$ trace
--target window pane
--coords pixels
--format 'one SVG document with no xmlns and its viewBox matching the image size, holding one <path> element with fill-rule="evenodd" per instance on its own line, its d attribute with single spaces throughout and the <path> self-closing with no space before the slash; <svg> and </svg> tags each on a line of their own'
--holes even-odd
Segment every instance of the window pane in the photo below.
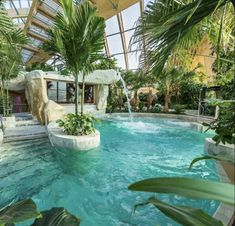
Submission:
<svg viewBox="0 0 235 226">
<path fill-rule="evenodd" d="M 93 103 L 94 101 L 94 86 L 92 85 L 86 85 L 85 88 L 85 94 L 84 99 L 85 103 Z"/>
<path fill-rule="evenodd" d="M 123 50 L 121 38 L 120 34 L 119 34 L 117 35 L 116 35 L 108 37 L 107 38 L 109 49 L 111 55 L 119 53 L 123 53 Z"/>
<path fill-rule="evenodd" d="M 147 5 L 151 2 L 155 2 L 155 0 L 144 0 L 144 7 L 146 8 Z"/>
<path fill-rule="evenodd" d="M 128 53 L 129 67 L 131 69 L 137 69 L 139 67 L 139 63 L 140 51 L 132 53 Z"/>
<path fill-rule="evenodd" d="M 20 2 L 21 4 L 21 8 L 28 8 L 29 7 L 29 3 L 28 0 L 22 0 Z"/>
<path fill-rule="evenodd" d="M 133 28 L 140 15 L 140 5 L 141 4 L 137 3 L 136 4 L 130 7 L 123 11 L 122 11 L 121 15 L 122 14 L 124 26 L 124 30 L 130 29 Z"/>
<path fill-rule="evenodd" d="M 67 101 L 66 88 L 66 83 L 64 82 L 58 82 L 58 102 L 65 102 Z"/>
<path fill-rule="evenodd" d="M 130 46 L 130 42 L 133 35 L 134 34 L 134 30 L 131 30 L 124 33 L 125 34 L 126 42 L 128 49 L 131 49 L 131 51 L 137 50 L 139 48 L 138 43 L 136 43 Z"/>
<path fill-rule="evenodd" d="M 55 81 L 47 81 L 48 98 L 49 100 L 53 100 L 53 101 L 57 102 L 57 82 Z"/>
<path fill-rule="evenodd" d="M 125 58 L 124 59 L 124 54 L 119 54 L 121 55 L 115 55 L 114 58 L 117 59 L 117 66 L 123 69 L 126 69 Z"/>
<path fill-rule="evenodd" d="M 20 4 L 19 0 L 14 0 L 16 1 L 12 1 L 14 5 L 16 8 L 20 8 Z"/>
<path fill-rule="evenodd" d="M 75 84 L 73 83 L 67 83 L 67 102 L 70 103 L 74 103 L 75 101 Z"/>
<path fill-rule="evenodd" d="M 116 15 L 110 18 L 111 19 L 106 20 L 106 28 L 105 30 L 107 35 L 113 34 L 119 32 L 120 32 L 119 29 L 117 17 Z"/>
</svg>

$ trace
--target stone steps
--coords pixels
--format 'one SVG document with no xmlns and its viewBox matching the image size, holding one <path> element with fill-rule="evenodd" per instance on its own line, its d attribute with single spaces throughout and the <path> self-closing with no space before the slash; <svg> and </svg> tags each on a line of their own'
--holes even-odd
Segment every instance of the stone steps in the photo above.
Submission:
<svg viewBox="0 0 235 226">
<path fill-rule="evenodd" d="M 34 125 L 30 126 L 22 126 L 13 128 L 9 128 L 5 129 L 5 135 L 4 133 L 3 141 L 4 143 L 17 141 L 24 140 L 35 139 L 44 137 L 48 137 L 47 136 L 46 128 L 43 126 L 37 125 Z"/>
<path fill-rule="evenodd" d="M 47 133 L 45 126 L 41 126 L 37 120 L 35 120 L 33 116 L 29 113 L 17 113 L 16 115 L 15 113 L 16 121 L 16 127 L 14 128 L 7 128 L 5 129 L 5 133 L 3 138 L 3 142 L 6 143 L 24 140 L 32 140 L 40 138 L 44 138 L 48 136 Z"/>
<path fill-rule="evenodd" d="M 39 125 L 41 124 L 37 121 L 35 120 L 23 120 L 21 121 L 16 121 L 16 127 L 28 126 Z"/>
</svg>

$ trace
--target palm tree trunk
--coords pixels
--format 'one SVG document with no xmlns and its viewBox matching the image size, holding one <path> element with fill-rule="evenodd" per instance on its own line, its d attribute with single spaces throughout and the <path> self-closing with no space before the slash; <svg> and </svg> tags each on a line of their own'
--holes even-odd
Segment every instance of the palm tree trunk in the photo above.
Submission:
<svg viewBox="0 0 235 226">
<path fill-rule="evenodd" d="M 10 116 L 10 111 L 9 106 L 10 108 L 9 99 L 9 93 L 8 84 L 6 87 L 6 113 L 7 115 L 5 116 Z"/>
<path fill-rule="evenodd" d="M 78 115 L 78 75 L 76 74 L 74 75 L 75 79 L 75 114 Z"/>
<path fill-rule="evenodd" d="M 3 76 L 1 82 L 2 84 L 1 91 L 2 99 L 2 103 L 3 115 L 5 118 L 6 114 L 5 99 L 5 93 L 4 95 L 5 90 L 5 86 Z"/>
<path fill-rule="evenodd" d="M 168 111 L 169 113 L 169 104 L 170 96 L 169 92 L 166 92 L 164 100 L 164 107 L 163 111 L 167 113 Z"/>
<path fill-rule="evenodd" d="M 81 116 L 82 116 L 84 112 L 83 113 L 84 109 L 84 101 L 85 87 L 85 75 L 83 72 L 82 81 L 82 90 L 81 105 Z"/>
</svg>

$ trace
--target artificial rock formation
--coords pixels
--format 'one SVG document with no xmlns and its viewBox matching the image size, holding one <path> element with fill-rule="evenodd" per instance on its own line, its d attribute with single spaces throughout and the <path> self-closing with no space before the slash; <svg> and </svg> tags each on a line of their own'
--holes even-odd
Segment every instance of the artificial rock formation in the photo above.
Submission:
<svg viewBox="0 0 235 226">
<path fill-rule="evenodd" d="M 47 90 L 47 80 L 61 81 L 68 82 L 74 82 L 74 77 L 70 75 L 66 76 L 63 76 L 56 72 L 44 72 L 40 70 L 36 70 L 27 73 L 23 73 L 16 79 L 9 81 L 9 90 L 14 91 L 25 90 L 25 94 L 29 108 L 32 114 L 36 117 L 38 121 L 42 124 L 48 123 L 62 118 L 65 113 L 74 113 L 74 104 L 58 104 L 53 101 L 48 99 Z M 95 84 L 95 104 L 91 104 L 85 105 L 85 111 L 94 114 L 100 114 L 104 113 L 107 105 L 107 100 L 109 88 L 108 85 L 116 82 L 120 79 L 120 75 L 114 70 L 97 70 L 85 77 L 85 82 L 88 84 Z M 82 75 L 79 75 L 78 78 L 79 83 L 83 82 L 82 81 Z"/>
<path fill-rule="evenodd" d="M 45 89 L 43 81 L 43 77 L 41 75 L 40 71 L 35 71 L 25 75 L 26 83 L 25 92 L 27 101 L 31 111 L 34 116 L 36 116 L 37 120 L 42 123 L 43 122 L 44 124 L 44 112 L 43 112 L 45 105 L 48 101 L 48 99 L 44 91 Z"/>
<path fill-rule="evenodd" d="M 49 100 L 45 105 L 44 111 L 45 117 L 45 122 L 48 123 L 52 121 L 55 121 L 59 119 L 63 118 L 63 117 L 65 113 L 64 107 L 63 107 L 60 105 L 59 105 L 53 101 L 51 100 Z"/>
<path fill-rule="evenodd" d="M 46 83 L 44 79 L 44 72 L 37 70 L 26 74 L 25 76 L 26 84 L 25 90 L 26 98 L 32 114 L 35 116 L 40 123 L 45 124 L 45 116 L 47 117 L 47 122 L 61 118 L 64 113 L 62 115 L 63 110 L 63 107 L 62 107 L 53 101 L 49 100 L 47 94 L 47 90 Z"/>
<path fill-rule="evenodd" d="M 97 88 L 98 95 L 97 93 L 98 98 L 97 103 L 97 110 L 105 110 L 107 106 L 107 100 L 109 89 L 108 85 L 98 85 L 98 90 Z"/>
</svg>

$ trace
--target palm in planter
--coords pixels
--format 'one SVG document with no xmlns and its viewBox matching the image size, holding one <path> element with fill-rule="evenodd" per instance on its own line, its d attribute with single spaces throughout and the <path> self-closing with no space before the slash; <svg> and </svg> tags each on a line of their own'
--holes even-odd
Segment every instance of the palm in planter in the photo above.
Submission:
<svg viewBox="0 0 235 226">
<path fill-rule="evenodd" d="M 50 31 L 52 37 L 50 43 L 46 44 L 46 49 L 54 53 L 58 53 L 65 62 L 66 66 L 75 78 L 75 112 L 78 116 L 78 77 L 80 73 L 82 76 L 82 86 L 81 109 L 81 117 L 84 112 L 84 100 L 85 76 L 86 76 L 96 69 L 97 62 L 103 58 L 104 38 L 104 34 L 105 24 L 104 19 L 96 15 L 97 11 L 95 6 L 87 0 L 80 4 L 75 3 L 71 0 L 60 0 L 63 12 L 58 14 L 55 21 L 55 26 Z"/>
</svg>

